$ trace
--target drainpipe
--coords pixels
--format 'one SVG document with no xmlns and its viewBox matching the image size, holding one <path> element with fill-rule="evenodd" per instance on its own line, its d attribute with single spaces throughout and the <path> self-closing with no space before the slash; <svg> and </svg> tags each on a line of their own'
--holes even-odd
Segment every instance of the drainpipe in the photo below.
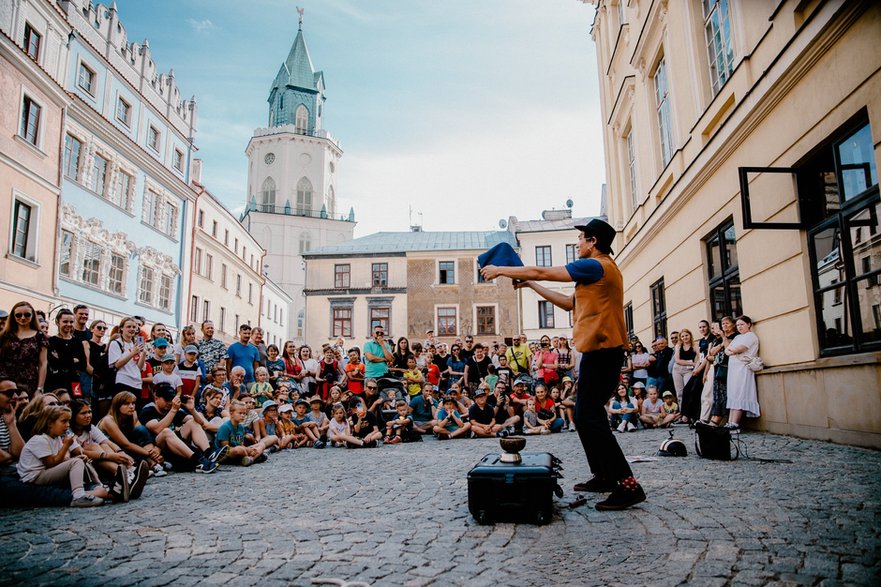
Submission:
<svg viewBox="0 0 881 587">
<path fill-rule="evenodd" d="M 52 269 L 53 273 L 51 280 L 51 284 L 53 296 L 57 299 L 60 292 L 58 286 L 58 274 L 60 266 L 59 249 L 59 244 L 61 236 L 62 194 L 63 176 L 64 178 L 63 160 L 66 122 L 68 106 L 62 107 L 58 155 L 59 159 L 57 179 L 58 194 L 56 198 L 56 223 L 55 228 L 56 236 L 54 240 Z"/>
<path fill-rule="evenodd" d="M 194 218 L 192 225 L 190 248 L 190 262 L 189 281 L 187 290 L 190 298 L 192 297 L 193 269 L 194 269 L 195 242 L 196 231 L 198 230 L 197 224 L 199 207 L 198 202 L 199 198 L 203 193 L 205 187 L 199 187 L 198 189 L 194 190 L 196 195 L 193 208 Z M 185 312 L 188 312 L 190 300 L 189 299 L 184 302 Z M 190 319 L 188 313 L 183 321 L 184 324 L 189 323 Z"/>
</svg>

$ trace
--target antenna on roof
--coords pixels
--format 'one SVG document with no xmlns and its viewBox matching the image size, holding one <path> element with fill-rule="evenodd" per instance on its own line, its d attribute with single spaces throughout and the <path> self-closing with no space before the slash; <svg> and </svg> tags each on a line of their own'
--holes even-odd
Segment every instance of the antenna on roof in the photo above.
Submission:
<svg viewBox="0 0 881 587">
<path fill-rule="evenodd" d="M 498 225 L 500 229 L 504 230 L 508 227 L 508 222 L 504 219 L 500 219 L 498 222 Z"/>
<path fill-rule="evenodd" d="M 567 208 L 572 208 L 574 204 L 573 200 L 570 198 L 571 199 L 567 199 L 566 204 Z"/>
</svg>

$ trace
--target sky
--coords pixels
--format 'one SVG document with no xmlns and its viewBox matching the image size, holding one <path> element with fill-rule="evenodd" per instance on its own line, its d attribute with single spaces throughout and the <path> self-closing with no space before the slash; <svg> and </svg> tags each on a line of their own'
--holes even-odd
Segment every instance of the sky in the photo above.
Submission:
<svg viewBox="0 0 881 587">
<path fill-rule="evenodd" d="M 344 153 L 339 165 L 338 210 L 355 209 L 357 237 L 380 231 L 405 231 L 413 222 L 428 230 L 495 230 L 501 218 L 538 219 L 543 209 L 562 209 L 571 198 L 574 216 L 597 216 L 605 176 L 595 46 L 589 34 L 594 8 L 577 0 L 249 0 L 116 0 L 129 42 L 148 40 L 158 72 L 173 70 L 183 97 L 195 95 L 198 107 L 196 143 L 203 163 L 202 182 L 232 211 L 240 214 L 246 201 L 247 161 L 244 151 L 255 129 L 268 125 L 268 91 L 297 34 L 298 6 L 305 9 L 304 36 L 315 69 L 324 71 L 327 97 L 324 126 L 341 144 Z"/>
</svg>

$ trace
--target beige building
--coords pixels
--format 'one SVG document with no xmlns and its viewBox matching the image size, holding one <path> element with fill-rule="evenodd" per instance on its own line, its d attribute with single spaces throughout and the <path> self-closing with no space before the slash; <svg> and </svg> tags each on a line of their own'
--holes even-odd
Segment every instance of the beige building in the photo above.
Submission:
<svg viewBox="0 0 881 587">
<path fill-rule="evenodd" d="M 56 295 L 55 265 L 60 188 L 60 150 L 64 111 L 70 100 L 57 82 L 67 61 L 66 39 L 70 27 L 59 12 L 49 4 L 28 2 L 0 8 L 0 101 L 3 105 L 0 117 L 0 232 L 3 236 L 3 252 L 0 256 L 0 308 L 8 310 L 18 301 L 26 300 L 45 312 L 54 306 Z"/>
<path fill-rule="evenodd" d="M 237 338 L 239 324 L 247 323 L 257 327 L 261 320 L 261 303 L 264 280 L 261 269 L 265 252 L 256 241 L 238 221 L 202 184 L 198 183 L 200 163 L 197 159 L 194 168 L 193 187 L 197 195 L 191 264 L 192 268 L 188 309 L 188 322 L 197 325 L 206 320 L 212 320 L 215 326 L 216 336 L 228 343 Z"/>
<path fill-rule="evenodd" d="M 492 282 L 484 282 L 477 272 L 477 255 L 500 242 L 516 243 L 511 232 L 381 232 L 340 244 L 323 247 L 306 253 L 306 308 L 305 341 L 314 346 L 342 336 L 348 345 L 363 343 L 374 325 L 380 325 L 394 338 L 405 336 L 415 342 L 424 340 L 427 329 L 435 330 L 437 340 L 449 341 L 472 334 L 479 341 L 490 342 L 508 337 L 518 328 L 517 297 L 509 279 L 501 278 Z"/>
<path fill-rule="evenodd" d="M 599 63 L 610 222 L 620 231 L 614 249 L 625 279 L 628 323 L 641 340 L 685 327 L 695 330 L 700 319 L 744 312 L 755 320 L 766 369 L 757 376 L 762 414 L 756 426 L 771 431 L 881 448 L 881 306 L 879 230 L 878 146 L 881 141 L 881 4 L 869 1 L 779 1 L 711 0 L 698 1 L 600 0 L 592 32 Z"/>
<path fill-rule="evenodd" d="M 586 224 L 591 217 L 572 218 L 571 209 L 560 210 L 544 210 L 540 220 L 519 220 L 515 217 L 511 217 L 508 222 L 508 229 L 515 234 L 518 241 L 522 259 L 525 265 L 544 266 L 548 267 L 567 264 L 577 259 L 577 232 L 573 226 Z M 546 335 L 551 337 L 558 336 L 571 337 L 572 329 L 571 313 L 558 308 L 528 288 L 518 289 L 521 332 L 531 341 L 537 340 Z M 574 294 L 574 284 L 559 282 L 540 282 L 543 286 L 566 295 Z"/>
</svg>

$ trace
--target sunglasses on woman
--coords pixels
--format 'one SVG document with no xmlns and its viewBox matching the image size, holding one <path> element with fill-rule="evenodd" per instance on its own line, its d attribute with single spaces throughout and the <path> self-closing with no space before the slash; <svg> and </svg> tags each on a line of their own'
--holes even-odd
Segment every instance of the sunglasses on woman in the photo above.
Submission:
<svg viewBox="0 0 881 587">
<path fill-rule="evenodd" d="M 31 318 L 33 314 L 29 312 L 16 312 L 13 316 L 17 319 L 29 319 Z"/>
</svg>

